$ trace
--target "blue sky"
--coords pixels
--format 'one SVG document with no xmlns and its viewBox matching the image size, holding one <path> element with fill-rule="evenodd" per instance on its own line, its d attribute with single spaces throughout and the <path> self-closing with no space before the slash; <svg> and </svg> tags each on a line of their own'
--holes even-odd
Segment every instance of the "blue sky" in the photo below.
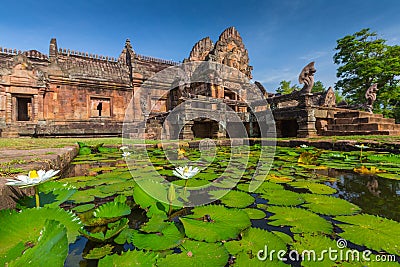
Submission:
<svg viewBox="0 0 400 267">
<path fill-rule="evenodd" d="M 390 44 L 400 44 L 400 21 L 399 17 L 400 1 L 377 0 L 308 0 L 238 1 L 234 0 L 226 1 L 213 0 L 189 1 L 122 1 L 118 0 L 96 1 L 54 1 L 18 0 L 14 2 L 2 3 L 0 11 L 0 46 L 24 50 L 35 49 L 47 54 L 50 39 L 56 36 L 59 47 L 109 56 L 118 57 L 122 49 L 126 38 L 130 38 L 134 49 L 139 54 L 180 61 L 188 56 L 193 45 L 203 37 L 208 36 L 215 42 L 222 31 L 227 27 L 234 26 L 238 29 L 249 52 L 250 64 L 254 67 L 253 74 L 254 80 L 261 81 L 268 91 L 274 91 L 282 80 L 289 80 L 297 84 L 297 77 L 302 68 L 311 61 L 315 61 L 317 71 L 315 78 L 322 81 L 325 86 L 335 85 L 337 68 L 332 59 L 335 52 L 336 40 L 367 27 L 375 31 Z"/>
</svg>

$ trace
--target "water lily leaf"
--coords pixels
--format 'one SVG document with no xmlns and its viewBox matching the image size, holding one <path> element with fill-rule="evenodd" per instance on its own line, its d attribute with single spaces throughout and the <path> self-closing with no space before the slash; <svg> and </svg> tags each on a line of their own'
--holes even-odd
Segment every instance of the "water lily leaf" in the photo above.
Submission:
<svg viewBox="0 0 400 267">
<path fill-rule="evenodd" d="M 289 182 L 293 180 L 294 179 L 287 176 L 280 176 L 273 174 L 269 174 L 268 176 L 267 174 L 266 180 L 273 182 L 280 183 Z"/>
<path fill-rule="evenodd" d="M 287 267 L 288 265 L 280 261 L 270 261 L 268 257 L 266 260 L 262 261 L 258 259 L 257 255 L 248 254 L 244 252 L 241 252 L 236 255 L 235 256 L 235 260 L 233 266 L 242 267 L 242 266 L 246 266 L 250 267 L 255 266 L 259 267 L 260 266 L 278 266 Z"/>
<path fill-rule="evenodd" d="M 302 194 L 303 197 L 307 203 L 302 205 L 303 206 L 316 213 L 327 215 L 334 215 L 332 216 L 341 215 L 349 215 L 357 213 L 361 211 L 359 207 L 345 200 L 334 197 L 322 195 L 308 194 Z"/>
<path fill-rule="evenodd" d="M 213 198 L 218 199 L 224 204 L 229 207 L 244 208 L 254 203 L 255 199 L 250 195 L 242 191 L 232 190 L 227 193 L 226 192 L 225 190 L 217 190 L 213 191 L 208 192 Z"/>
<path fill-rule="evenodd" d="M 117 266 L 132 267 L 140 266 L 147 267 L 154 267 L 158 255 L 154 253 L 150 252 L 136 251 L 138 250 L 133 250 L 124 252 L 120 255 L 116 254 L 106 256 L 99 260 L 98 267 L 113 267 Z"/>
<path fill-rule="evenodd" d="M 64 225 L 63 225 L 57 221 L 51 220 L 46 220 L 44 226 L 40 231 L 40 235 L 38 239 L 32 243 L 35 245 L 31 248 L 27 249 L 22 253 L 21 251 L 20 257 L 11 262 L 5 266 L 63 266 L 66 258 L 68 254 L 68 248 L 67 231 Z"/>
<path fill-rule="evenodd" d="M 109 202 L 102 205 L 95 209 L 93 213 L 94 217 L 101 218 L 113 218 L 128 215 L 131 213 L 131 209 L 127 204 L 117 201 L 112 201 L 114 202 Z"/>
<path fill-rule="evenodd" d="M 141 208 L 146 210 L 147 209 L 153 206 L 153 207 L 157 207 L 157 209 L 153 209 L 153 212 L 163 213 L 167 212 L 169 207 L 168 208 L 165 204 L 158 201 L 149 195 L 139 186 L 135 186 L 133 190 L 133 196 L 135 203 L 137 203 Z"/>
<path fill-rule="evenodd" d="M 306 210 L 299 208 L 288 207 L 269 206 L 266 210 L 275 214 L 267 219 L 272 220 L 269 224 L 276 226 L 289 226 L 292 233 L 333 233 L 333 227 L 331 223 L 322 218 L 316 214 Z"/>
<path fill-rule="evenodd" d="M 46 193 L 42 192 L 39 192 L 40 204 L 41 207 L 45 207 L 54 208 L 58 207 L 59 205 L 63 203 L 77 191 L 76 189 L 56 189 L 54 190 Z M 28 208 L 32 208 L 36 207 L 36 203 L 35 196 L 26 196 L 17 200 L 17 208 L 23 209 Z"/>
<path fill-rule="evenodd" d="M 98 242 L 103 242 L 109 240 L 117 235 L 124 229 L 128 226 L 128 219 L 126 218 L 122 218 L 122 219 L 118 221 L 113 223 L 109 223 L 107 226 L 107 229 L 105 233 L 102 231 L 94 233 L 89 232 L 83 229 L 79 232 L 87 238 L 93 241 Z"/>
<path fill-rule="evenodd" d="M 332 194 L 336 192 L 336 189 L 333 188 L 326 185 L 308 181 L 297 181 L 288 183 L 291 187 L 292 186 L 296 188 L 301 188 L 308 189 L 311 193 L 320 194 Z"/>
<path fill-rule="evenodd" d="M 400 180 L 400 176 L 399 174 L 387 173 L 378 173 L 377 176 L 388 179 L 399 180 Z"/>
<path fill-rule="evenodd" d="M 132 181 L 125 181 L 117 183 L 102 185 L 96 188 L 100 191 L 100 192 L 108 194 L 111 193 L 113 194 L 118 193 L 123 191 L 132 189 L 134 185 L 134 182 Z"/>
<path fill-rule="evenodd" d="M 82 226 L 82 224 L 78 217 L 72 213 L 60 208 L 41 208 L 27 209 L 18 212 L 11 210 L 0 210 L 0 233 L 1 239 L 0 254 L 0 258 L 10 249 L 11 249 L 21 242 L 25 244 L 30 242 L 35 243 L 40 235 L 40 232 L 46 224 L 46 220 L 54 220 L 59 222 L 65 226 L 67 230 L 67 234 L 68 242 L 70 243 L 74 242 L 76 238 L 79 234 L 79 230 Z"/>
<path fill-rule="evenodd" d="M 77 213 L 85 212 L 90 210 L 94 208 L 95 206 L 95 205 L 91 203 L 92 204 L 85 204 L 74 207 L 75 208 L 71 209 Z"/>
<path fill-rule="evenodd" d="M 387 219 L 382 217 L 365 214 L 360 214 L 352 216 L 339 216 L 334 218 L 334 219 L 348 224 L 341 224 L 337 225 L 345 232 L 338 234 L 342 237 L 356 244 L 358 244 L 377 251 L 383 250 L 389 253 L 400 255 L 400 246 L 398 238 L 400 235 L 400 223 L 392 220 Z"/>
<path fill-rule="evenodd" d="M 210 205 L 206 206 L 197 207 L 192 210 L 193 214 L 192 215 L 188 215 L 180 219 L 184 226 L 186 235 L 190 238 L 201 241 L 204 240 L 207 242 L 214 242 L 223 240 L 227 240 L 232 238 L 236 238 L 240 232 L 251 225 L 250 220 L 246 212 L 238 209 L 229 209 L 221 205 Z"/>
<path fill-rule="evenodd" d="M 126 228 L 124 228 L 114 240 L 115 243 L 122 245 L 126 243 L 130 243 L 131 241 L 132 234 L 135 230 L 134 229 Z"/>
<path fill-rule="evenodd" d="M 231 255 L 236 255 L 241 252 L 244 252 L 249 255 L 248 258 L 257 257 L 258 250 L 263 250 L 265 246 L 276 251 L 281 250 L 286 250 L 286 244 L 277 236 L 273 233 L 262 229 L 251 227 L 244 231 L 240 240 L 235 240 L 224 243 L 225 247 Z"/>
<path fill-rule="evenodd" d="M 263 198 L 268 200 L 268 204 L 278 205 L 285 206 L 296 206 L 305 202 L 301 194 L 296 193 L 288 190 L 269 190 L 259 195 Z"/>
<path fill-rule="evenodd" d="M 109 172 L 116 169 L 116 167 L 106 166 L 101 166 L 103 167 L 98 167 L 90 168 L 89 171 L 94 172 L 101 172 L 105 171 Z"/>
<path fill-rule="evenodd" d="M 302 153 L 299 158 L 298 161 L 299 164 L 310 165 L 316 165 L 318 158 L 320 154 L 318 153 L 316 154 L 306 151 Z"/>
<path fill-rule="evenodd" d="M 253 208 L 246 208 L 244 209 L 243 209 L 248 215 L 250 219 L 262 219 L 266 216 L 265 212 L 259 209 Z"/>
<path fill-rule="evenodd" d="M 138 248 L 142 249 L 159 251 L 157 250 L 164 250 L 172 248 L 179 246 L 184 236 L 177 228 L 174 223 L 170 223 L 164 228 L 163 228 L 161 232 L 153 233 L 147 233 L 139 231 L 134 231 L 132 234 L 131 242 Z"/>
<path fill-rule="evenodd" d="M 148 222 L 141 226 L 140 230 L 144 232 L 151 233 L 163 232 L 162 231 L 162 230 L 170 225 L 170 223 L 164 221 L 168 219 L 168 217 L 163 213 L 158 213 L 160 214 L 155 214 L 150 218 Z"/>
<path fill-rule="evenodd" d="M 385 171 L 381 170 L 380 170 L 374 166 L 371 166 L 370 169 L 369 169 L 363 165 L 364 166 L 362 166 L 358 168 L 354 168 L 353 170 L 358 173 L 367 175 L 371 175 L 383 172 Z"/>
<path fill-rule="evenodd" d="M 348 248 L 338 249 L 337 242 L 323 235 L 317 234 L 319 235 L 306 233 L 307 234 L 296 234 L 294 237 L 295 241 L 292 245 L 294 250 L 298 251 L 300 258 L 302 261 L 302 266 L 316 266 L 314 267 L 324 266 L 328 267 L 335 266 L 344 266 L 338 261 L 334 261 L 330 260 L 330 257 L 323 257 L 321 260 L 321 255 L 323 255 L 323 251 L 325 251 L 330 248 L 338 250 L 345 255 Z"/>
<path fill-rule="evenodd" d="M 163 258 L 158 261 L 159 266 L 169 266 L 173 267 L 177 266 L 177 262 L 181 266 L 220 266 L 222 267 L 226 265 L 228 261 L 229 255 L 225 248 L 221 244 L 213 243 L 208 243 L 196 241 L 188 240 L 184 240 L 181 245 L 182 251 L 180 254 L 175 253 L 167 256 Z"/>
<path fill-rule="evenodd" d="M 87 254 L 83 256 L 83 258 L 88 259 L 100 259 L 107 255 L 111 254 L 114 247 L 109 244 L 106 244 L 106 245 L 99 247 L 91 249 Z"/>
</svg>

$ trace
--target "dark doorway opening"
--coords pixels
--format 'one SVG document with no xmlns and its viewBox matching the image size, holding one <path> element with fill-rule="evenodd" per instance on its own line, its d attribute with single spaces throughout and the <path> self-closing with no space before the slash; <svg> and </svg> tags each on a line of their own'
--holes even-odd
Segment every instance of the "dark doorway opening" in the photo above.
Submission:
<svg viewBox="0 0 400 267">
<path fill-rule="evenodd" d="M 218 122 L 214 121 L 205 120 L 201 121 L 195 121 L 193 127 L 192 125 L 192 130 L 195 138 L 213 138 L 217 136 L 218 131 L 219 127 Z"/>
<path fill-rule="evenodd" d="M 32 104 L 31 98 L 17 98 L 17 108 L 18 112 L 17 119 L 19 121 L 29 121 L 31 116 L 31 102 Z"/>
<path fill-rule="evenodd" d="M 298 127 L 299 129 L 298 124 L 296 120 L 285 120 L 281 121 L 281 136 L 284 137 L 297 137 Z"/>
</svg>

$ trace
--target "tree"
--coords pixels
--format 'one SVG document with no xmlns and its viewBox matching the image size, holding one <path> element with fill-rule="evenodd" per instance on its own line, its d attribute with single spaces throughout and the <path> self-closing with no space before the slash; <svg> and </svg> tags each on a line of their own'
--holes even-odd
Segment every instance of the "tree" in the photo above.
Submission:
<svg viewBox="0 0 400 267">
<path fill-rule="evenodd" d="M 276 89 L 276 92 L 282 94 L 289 94 L 296 90 L 300 90 L 300 88 L 296 85 L 291 86 L 291 81 L 288 81 L 284 80 L 280 82 L 280 86 Z"/>
<path fill-rule="evenodd" d="M 311 93 L 323 92 L 327 90 L 326 89 L 321 81 L 316 81 L 314 84 L 313 89 L 312 87 Z"/>
<path fill-rule="evenodd" d="M 393 117 L 400 121 L 399 107 L 400 105 L 400 45 L 391 46 L 386 44 L 386 40 L 379 38 L 375 32 L 370 32 L 370 29 L 364 29 L 351 35 L 346 36 L 338 40 L 335 50 L 339 51 L 333 57 L 334 63 L 339 65 L 337 72 L 337 76 L 339 79 L 334 88 L 341 90 L 351 104 L 361 104 L 365 103 L 365 92 L 373 83 L 377 83 L 378 87 L 377 99 L 374 104 L 374 110 L 383 113 L 388 116 Z"/>
</svg>

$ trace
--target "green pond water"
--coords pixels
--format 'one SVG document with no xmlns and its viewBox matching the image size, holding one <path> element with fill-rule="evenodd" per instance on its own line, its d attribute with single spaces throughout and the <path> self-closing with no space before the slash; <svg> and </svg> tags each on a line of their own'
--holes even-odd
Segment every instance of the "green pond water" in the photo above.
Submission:
<svg viewBox="0 0 400 267">
<path fill-rule="evenodd" d="M 275 256 L 272 260 L 260 261 L 256 254 L 267 245 L 269 249 L 301 252 L 312 249 L 318 253 L 329 247 L 338 249 L 336 241 L 341 238 L 347 240 L 347 250 L 352 249 L 359 251 L 371 250 L 373 255 L 394 255 L 395 262 L 386 262 L 384 266 L 398 266 L 400 251 L 400 201 L 400 157 L 389 153 L 324 151 L 311 148 L 276 148 L 271 166 L 258 160 L 264 148 L 256 146 L 239 148 L 217 147 L 212 151 L 184 148 L 178 158 L 161 149 L 152 148 L 147 150 L 148 157 L 135 152 L 125 161 L 118 149 L 105 148 L 99 153 L 77 156 L 59 180 L 42 184 L 42 201 L 47 203 L 49 209 L 59 205 L 65 210 L 71 210 L 84 228 L 68 237 L 68 253 L 64 266 L 160 266 L 222 266 L 330 266 L 376 266 L 370 262 L 347 261 L 343 259 L 332 260 L 326 257 L 323 261 L 316 262 L 298 259 L 281 261 Z M 165 186 L 165 191 L 157 190 L 164 202 L 151 197 L 136 184 L 152 179 L 169 181 L 175 186 Z M 187 184 L 173 175 L 173 168 L 191 163 L 201 169 L 200 173 L 188 180 Z M 33 198 L 25 198 L 19 205 L 19 209 L 32 205 Z M 212 203 L 194 208 L 190 205 L 206 198 Z M 250 181 L 255 181 L 258 186 L 254 192 L 249 192 Z M 172 206 L 167 204 L 173 195 Z M 264 175 L 263 169 L 269 170 L 268 175 Z M 68 235 L 72 226 L 66 230 Z"/>
</svg>

